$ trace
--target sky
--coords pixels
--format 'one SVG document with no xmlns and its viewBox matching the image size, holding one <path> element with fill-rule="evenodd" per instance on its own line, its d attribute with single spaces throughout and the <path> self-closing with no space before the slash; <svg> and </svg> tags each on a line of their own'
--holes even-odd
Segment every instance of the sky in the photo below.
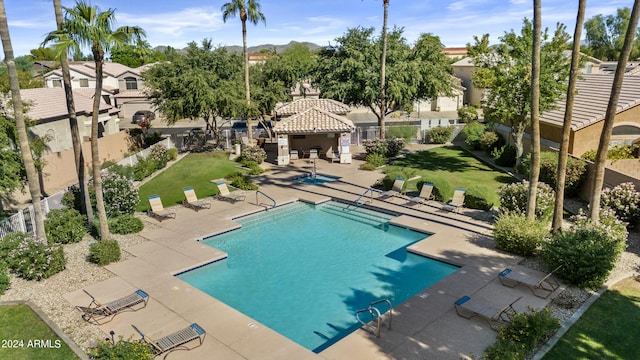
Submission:
<svg viewBox="0 0 640 360">
<path fill-rule="evenodd" d="M 422 33 L 430 33 L 439 37 L 445 47 L 463 47 L 474 42 L 474 35 L 479 37 L 486 33 L 490 34 L 490 43 L 498 43 L 501 36 L 512 30 L 519 33 L 525 17 L 532 19 L 533 0 L 463 0 L 455 1 L 437 0 L 390 0 L 389 5 L 388 25 L 404 28 L 404 34 L 409 43 L 413 43 Z M 332 44 L 351 27 L 374 27 L 377 31 L 381 31 L 383 15 L 383 0 L 259 0 L 267 24 L 247 24 L 247 46 L 266 44 L 282 45 L 294 40 L 312 42 L 322 46 Z M 236 17 L 223 22 L 221 8 L 227 0 L 91 0 L 100 10 L 115 9 L 116 26 L 135 25 L 142 27 L 147 32 L 147 40 L 152 46 L 167 45 L 180 49 L 192 41 L 199 43 L 207 37 L 217 46 L 242 45 L 242 38 L 240 20 Z M 15 56 L 27 55 L 31 49 L 39 47 L 47 33 L 56 28 L 52 0 L 4 0 L 5 7 Z M 578 1 L 556 0 L 542 0 L 542 26 L 554 30 L 557 22 L 566 24 L 568 33 L 573 35 Z M 617 9 L 634 5 L 632 0 L 591 0 L 587 2 L 585 20 L 598 14 L 614 15 Z M 76 0 L 61 0 L 63 7 L 73 7 Z"/>
</svg>

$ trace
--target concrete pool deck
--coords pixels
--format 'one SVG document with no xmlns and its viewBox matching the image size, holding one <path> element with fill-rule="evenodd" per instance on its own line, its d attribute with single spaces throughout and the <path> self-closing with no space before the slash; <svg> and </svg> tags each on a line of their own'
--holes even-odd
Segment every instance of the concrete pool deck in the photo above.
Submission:
<svg viewBox="0 0 640 360">
<path fill-rule="evenodd" d="M 148 306 L 142 310 L 122 313 L 100 327 L 107 337 L 111 330 L 118 336 L 140 338 L 131 325 L 135 325 L 151 339 L 169 334 L 195 322 L 208 332 L 203 345 L 191 351 L 176 351 L 168 359 L 392 359 L 457 359 L 481 355 L 486 347 L 495 341 L 496 333 L 480 318 L 466 319 L 456 315 L 452 304 L 460 297 L 468 295 L 479 301 L 501 307 L 522 296 L 514 306 L 519 313 L 529 308 L 540 309 L 552 300 L 535 297 L 524 285 L 511 288 L 502 286 L 496 277 L 506 266 L 532 274 L 539 273 L 517 266 L 521 258 L 495 250 L 491 236 L 492 227 L 488 222 L 477 220 L 485 214 L 474 210 L 465 210 L 460 214 L 442 211 L 436 202 L 418 206 L 407 205 L 407 201 L 397 197 L 379 199 L 367 193 L 365 204 L 401 215 L 391 220 L 395 224 L 434 234 L 426 239 L 411 246 L 410 251 L 460 266 L 459 270 L 401 304 L 394 304 L 392 329 L 383 328 L 379 338 L 364 330 L 358 330 L 318 354 L 312 352 L 175 277 L 177 273 L 227 257 L 225 253 L 200 243 L 196 239 L 240 227 L 231 219 L 264 210 L 271 206 L 271 198 L 279 205 L 295 201 L 318 203 L 332 199 L 353 202 L 384 175 L 379 172 L 361 171 L 357 169 L 360 163 L 340 164 L 318 161 L 316 165 L 318 174 L 337 177 L 339 181 L 326 183 L 321 186 L 300 183 L 293 180 L 310 171 L 312 165 L 300 159 L 295 166 L 273 166 L 270 171 L 253 179 L 260 185 L 260 192 L 247 192 L 246 201 L 234 203 L 212 200 L 212 209 L 197 211 L 175 206 L 177 218 L 160 222 L 149 218 L 141 236 L 149 240 L 122 250 L 133 255 L 130 259 L 106 266 L 116 276 L 85 288 L 103 303 L 126 295 L 139 288 L 151 295 Z M 90 301 L 80 288 L 64 296 L 71 304 L 85 306 Z"/>
</svg>

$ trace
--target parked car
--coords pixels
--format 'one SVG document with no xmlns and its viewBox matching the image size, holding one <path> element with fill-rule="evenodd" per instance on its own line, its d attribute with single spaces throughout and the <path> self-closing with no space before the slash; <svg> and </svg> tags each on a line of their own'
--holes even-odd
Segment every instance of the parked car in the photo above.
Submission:
<svg viewBox="0 0 640 360">
<path fill-rule="evenodd" d="M 155 119 L 155 114 L 151 111 L 146 110 L 142 110 L 134 113 L 132 117 L 132 123 L 134 124 L 138 124 L 146 120 L 147 121 L 151 121 Z"/>
</svg>

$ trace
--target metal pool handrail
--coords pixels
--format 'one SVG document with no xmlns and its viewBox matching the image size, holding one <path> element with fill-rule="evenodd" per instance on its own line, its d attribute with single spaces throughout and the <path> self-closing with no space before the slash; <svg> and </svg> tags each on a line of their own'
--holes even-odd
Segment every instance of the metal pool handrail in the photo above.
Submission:
<svg viewBox="0 0 640 360">
<path fill-rule="evenodd" d="M 256 192 L 256 203 L 258 206 L 258 195 L 261 194 L 265 197 L 269 199 L 273 202 L 273 206 L 271 207 L 276 207 L 276 201 L 271 197 L 265 193 L 259 190 L 257 191 Z"/>
<path fill-rule="evenodd" d="M 362 204 L 360 201 L 366 194 L 370 192 L 371 194 L 371 198 L 370 202 L 372 202 L 373 198 L 373 193 L 374 189 L 370 187 L 371 188 L 369 188 L 359 196 L 355 202 L 355 203 L 358 207 L 362 205 Z"/>
</svg>

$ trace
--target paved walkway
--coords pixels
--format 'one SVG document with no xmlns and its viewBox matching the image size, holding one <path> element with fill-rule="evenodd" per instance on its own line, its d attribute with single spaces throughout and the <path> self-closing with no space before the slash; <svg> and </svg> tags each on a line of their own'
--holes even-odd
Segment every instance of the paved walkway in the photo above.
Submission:
<svg viewBox="0 0 640 360">
<path fill-rule="evenodd" d="M 334 164 L 319 160 L 315 166 L 319 174 L 334 176 L 340 180 L 319 186 L 300 183 L 293 180 L 312 171 L 312 165 L 301 159 L 295 165 L 278 167 L 254 179 L 260 186 L 260 192 L 248 192 L 245 201 L 236 204 L 212 199 L 212 209 L 196 211 L 176 206 L 177 219 L 160 222 L 150 219 L 141 235 L 150 241 L 124 249 L 136 257 L 106 267 L 117 276 L 85 288 L 103 302 L 126 295 L 139 288 L 150 294 L 151 299 L 146 309 L 119 314 L 108 323 L 100 326 L 107 335 L 112 329 L 117 335 L 139 337 L 130 324 L 135 325 L 151 339 L 177 331 L 196 321 L 208 332 L 203 345 L 191 351 L 181 351 L 171 354 L 171 359 L 423 359 L 458 359 L 481 355 L 486 347 L 494 342 L 496 334 L 482 319 L 474 318 L 468 320 L 456 315 L 452 303 L 466 294 L 478 301 L 501 307 L 522 296 L 515 306 L 516 310 L 523 311 L 529 307 L 540 309 L 551 300 L 534 297 L 526 287 L 509 288 L 500 285 L 496 275 L 507 266 L 533 275 L 537 272 L 517 266 L 518 257 L 495 250 L 491 236 L 491 224 L 478 220 L 486 216 L 484 212 L 466 210 L 461 214 L 442 211 L 436 202 L 417 206 L 409 206 L 406 200 L 396 197 L 380 199 L 377 192 L 367 192 L 365 204 L 401 215 L 391 220 L 395 224 L 434 234 L 426 239 L 411 246 L 408 250 L 460 266 L 459 270 L 402 304 L 395 304 L 392 330 L 383 329 L 379 339 L 365 330 L 356 331 L 320 353 L 315 354 L 263 325 L 178 279 L 174 275 L 189 269 L 225 258 L 225 253 L 200 243 L 197 239 L 239 228 L 234 218 L 264 210 L 273 204 L 266 194 L 279 205 L 295 201 L 318 203 L 332 199 L 353 202 L 384 175 L 379 172 L 358 171 L 359 161 L 349 164 Z M 64 296 L 72 305 L 86 305 L 86 295 L 79 289 Z"/>
</svg>

